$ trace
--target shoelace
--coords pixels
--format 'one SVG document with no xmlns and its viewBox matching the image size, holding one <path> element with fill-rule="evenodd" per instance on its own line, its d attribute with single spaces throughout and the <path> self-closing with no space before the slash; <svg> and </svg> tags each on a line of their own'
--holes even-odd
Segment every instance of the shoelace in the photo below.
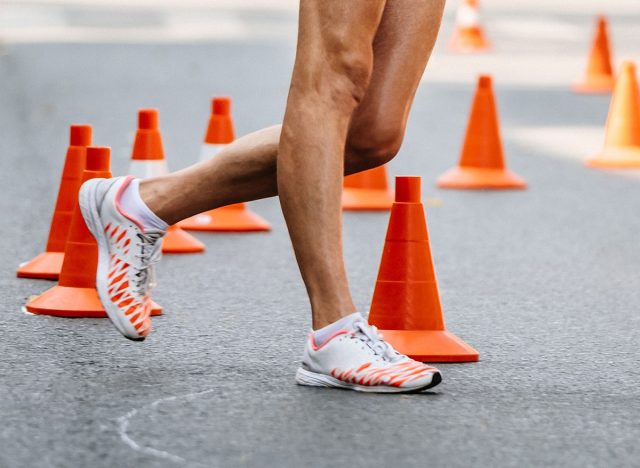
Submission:
<svg viewBox="0 0 640 468">
<path fill-rule="evenodd" d="M 397 352 L 390 344 L 383 340 L 382 336 L 378 331 L 376 327 L 368 324 L 366 320 L 363 318 L 355 321 L 352 325 L 354 329 L 353 334 L 354 337 L 361 340 L 377 354 L 387 361 L 394 362 L 403 359 L 403 355 Z"/>
<path fill-rule="evenodd" d="M 156 285 L 155 276 L 155 270 L 154 265 L 161 259 L 161 247 L 162 243 L 158 241 L 164 236 L 164 231 L 146 231 L 148 232 L 136 234 L 140 242 L 136 243 L 140 253 L 134 256 L 140 259 L 140 263 L 135 274 L 136 279 L 134 286 L 138 295 L 145 295 L 147 288 L 152 288 Z"/>
</svg>

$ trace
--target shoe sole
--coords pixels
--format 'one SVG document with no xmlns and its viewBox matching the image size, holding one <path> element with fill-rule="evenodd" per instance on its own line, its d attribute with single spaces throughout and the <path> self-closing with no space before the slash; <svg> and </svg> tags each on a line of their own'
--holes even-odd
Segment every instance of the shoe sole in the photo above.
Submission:
<svg viewBox="0 0 640 468">
<path fill-rule="evenodd" d="M 119 332 L 126 338 L 132 341 L 144 341 L 146 337 L 139 336 L 126 317 L 125 318 L 117 307 L 113 308 L 108 292 L 108 286 L 100 278 L 106 278 L 108 274 L 109 259 L 108 244 L 100 217 L 95 207 L 98 206 L 97 199 L 97 189 L 103 179 L 93 179 L 84 183 L 81 187 L 79 194 L 79 204 L 81 212 L 87 227 L 95 239 L 98 246 L 98 263 L 96 277 L 96 288 L 100 299 L 108 317 Z M 106 194 L 108 190 L 104 192 Z"/>
<path fill-rule="evenodd" d="M 296 381 L 299 385 L 336 388 L 347 390 L 353 390 L 361 392 L 374 393 L 419 393 L 436 386 L 443 380 L 439 372 L 432 373 L 432 378 L 429 383 L 419 387 L 413 388 L 385 386 L 380 385 L 376 386 L 367 386 L 350 383 L 342 381 L 330 376 L 309 371 L 300 367 L 296 373 Z"/>
</svg>

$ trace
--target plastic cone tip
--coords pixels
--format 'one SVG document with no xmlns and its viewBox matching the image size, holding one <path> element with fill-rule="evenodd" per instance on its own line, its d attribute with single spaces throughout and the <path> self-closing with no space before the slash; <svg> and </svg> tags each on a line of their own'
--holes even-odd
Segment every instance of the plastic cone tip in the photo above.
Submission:
<svg viewBox="0 0 640 468">
<path fill-rule="evenodd" d="M 219 115 L 223 115 L 227 116 L 231 114 L 231 101 L 230 97 L 222 96 L 217 97 L 212 97 L 212 105 L 211 110 L 212 114 Z"/>
<path fill-rule="evenodd" d="M 157 109 L 140 109 L 138 112 L 138 125 L 132 150 L 131 160 L 136 161 L 159 161 L 164 160 L 164 152 L 161 135 L 159 129 L 159 113 Z"/>
<path fill-rule="evenodd" d="M 87 148 L 87 152 L 86 157 L 87 157 L 86 166 L 86 171 L 110 171 L 110 147 L 105 147 L 91 146 Z"/>
<path fill-rule="evenodd" d="M 70 126 L 70 146 L 84 146 L 82 147 L 90 146 L 92 142 L 92 129 L 91 125 L 83 124 L 74 124 Z"/>
<path fill-rule="evenodd" d="M 421 178 L 418 176 L 396 176 L 395 193 L 395 201 L 402 203 L 421 203 Z"/>
<path fill-rule="evenodd" d="M 227 97 L 214 97 L 212 100 L 212 112 L 210 116 L 205 135 L 204 143 L 209 144 L 227 144 L 235 141 L 235 135 L 233 121 L 231 115 L 231 100 Z"/>
<path fill-rule="evenodd" d="M 605 16 L 603 15 L 598 15 L 596 20 L 598 32 L 601 34 L 605 34 L 607 29 L 607 20 Z"/>
<path fill-rule="evenodd" d="M 480 88 L 487 89 L 492 87 L 492 77 L 489 75 L 479 75 L 478 80 L 478 88 Z"/>
<path fill-rule="evenodd" d="M 620 70 L 620 75 L 624 74 L 635 75 L 636 71 L 636 66 L 634 62 L 629 60 L 626 60 L 622 62 Z"/>
<path fill-rule="evenodd" d="M 138 129 L 148 130 L 157 129 L 158 127 L 158 109 L 140 109 L 138 112 Z"/>
</svg>

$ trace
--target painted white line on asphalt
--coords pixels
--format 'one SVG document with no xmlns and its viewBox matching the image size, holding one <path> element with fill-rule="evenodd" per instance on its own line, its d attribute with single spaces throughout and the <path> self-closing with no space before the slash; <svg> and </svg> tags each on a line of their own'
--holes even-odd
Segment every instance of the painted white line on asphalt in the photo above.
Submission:
<svg viewBox="0 0 640 468">
<path fill-rule="evenodd" d="M 522 147 L 531 149 L 546 155 L 583 162 L 590 157 L 594 156 L 602 149 L 604 141 L 604 126 L 559 126 L 541 127 L 527 127 L 505 128 L 503 133 L 505 140 Z M 606 169 L 606 171 L 614 174 L 637 179 L 640 178 L 640 169 Z"/>
<path fill-rule="evenodd" d="M 604 128 L 596 126 L 542 126 L 520 127 L 504 128 L 504 136 L 506 140 L 511 141 L 524 147 L 533 149 L 557 157 L 576 160 L 584 160 L 598 152 L 602 147 L 604 139 Z"/>
<path fill-rule="evenodd" d="M 175 395 L 159 399 L 138 409 L 133 409 L 124 415 L 117 418 L 118 426 L 118 433 L 122 441 L 132 449 L 138 452 L 164 459 L 180 463 L 184 463 L 186 460 L 179 456 L 166 451 L 156 449 L 152 447 L 141 445 L 134 440 L 128 433 L 130 422 L 136 415 L 148 409 L 155 411 L 162 404 L 167 402 L 185 399 L 190 400 L 213 392 L 216 389 L 209 389 L 203 391 L 181 395 Z"/>
</svg>

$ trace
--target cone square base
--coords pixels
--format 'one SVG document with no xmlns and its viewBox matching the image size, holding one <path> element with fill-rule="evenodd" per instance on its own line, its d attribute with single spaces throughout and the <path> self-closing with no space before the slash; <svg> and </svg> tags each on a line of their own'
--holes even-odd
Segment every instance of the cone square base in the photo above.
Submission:
<svg viewBox="0 0 640 468">
<path fill-rule="evenodd" d="M 183 221 L 177 224 L 183 229 L 193 231 L 224 232 L 249 232 L 270 231 L 271 227 L 267 221 L 246 209 L 234 209 L 232 210 L 213 210 L 194 216 Z"/>
<path fill-rule="evenodd" d="M 459 166 L 451 169 L 438 178 L 437 183 L 438 187 L 442 188 L 459 189 L 489 189 L 493 190 L 514 189 L 524 189 L 527 185 L 526 181 L 514 173 L 506 169 L 479 168 Z"/>
<path fill-rule="evenodd" d="M 31 260 L 20 265 L 16 273 L 18 278 L 28 278 L 41 279 L 58 280 L 64 258 L 64 252 L 44 252 Z"/>
<path fill-rule="evenodd" d="M 56 285 L 30 301 L 26 304 L 25 309 L 29 312 L 35 314 L 74 318 L 106 318 L 107 316 L 95 288 L 86 288 L 68 287 Z M 153 301 L 152 308 L 152 315 L 156 316 L 162 314 L 162 308 Z"/>
<path fill-rule="evenodd" d="M 606 148 L 599 154 L 587 160 L 585 164 L 590 167 L 598 168 L 621 169 L 627 169 L 640 168 L 640 147 L 617 147 L 609 147 L 611 148 Z"/>
<path fill-rule="evenodd" d="M 451 333 L 445 330 L 380 330 L 385 340 L 391 344 L 397 351 L 419 361 L 426 362 L 475 362 L 479 360 L 479 352 Z"/>
<path fill-rule="evenodd" d="M 575 93 L 584 94 L 610 94 L 614 88 L 615 80 L 613 76 L 603 75 L 601 76 L 589 77 L 582 81 L 574 84 L 572 89 Z"/>
<path fill-rule="evenodd" d="M 342 209 L 350 211 L 385 211 L 390 210 L 394 200 L 394 194 L 387 190 L 362 189 L 352 188 L 344 188 L 342 198 Z"/>
<path fill-rule="evenodd" d="M 197 239 L 178 227 L 170 227 L 162 241 L 162 253 L 173 253 L 177 254 L 184 253 L 197 253 L 205 251 L 205 245 Z"/>
</svg>

